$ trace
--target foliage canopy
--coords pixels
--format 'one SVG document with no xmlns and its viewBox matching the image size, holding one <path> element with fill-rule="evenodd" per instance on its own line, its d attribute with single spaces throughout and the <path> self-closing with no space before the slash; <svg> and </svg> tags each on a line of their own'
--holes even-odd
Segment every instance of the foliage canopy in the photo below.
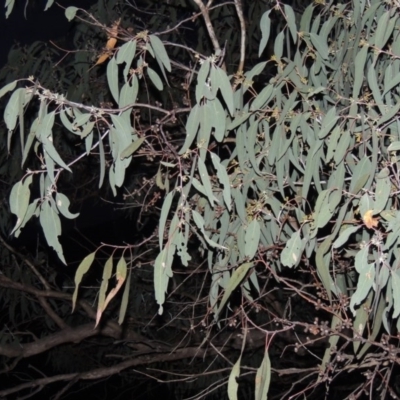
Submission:
<svg viewBox="0 0 400 400">
<path fill-rule="evenodd" d="M 59 398 L 74 382 L 98 379 L 138 366 L 140 373 L 170 382 L 177 398 L 294 398 L 360 398 L 369 392 L 372 398 L 400 397 L 394 372 L 399 365 L 400 295 L 399 247 L 400 243 L 399 169 L 400 131 L 400 5 L 395 1 L 366 1 L 298 3 L 266 2 L 175 1 L 99 1 L 90 11 L 68 6 L 64 16 L 74 24 L 73 49 L 63 52 L 60 46 L 43 48 L 40 43 L 10 52 L 10 62 L 0 76 L 6 83 L 0 91 L 4 101 L 2 179 L 12 185 L 9 191 L 9 213 L 3 210 L 0 217 L 2 232 L 19 237 L 30 220 L 38 219 L 46 241 L 63 263 L 68 264 L 61 241 L 65 220 L 79 217 L 69 207 L 100 196 L 127 204 L 131 228 L 139 230 L 130 243 L 102 244 L 90 250 L 74 270 L 74 288 L 59 288 L 51 277 L 58 267 L 41 265 L 4 240 L 1 296 L 9 308 L 0 315 L 11 322 L 2 331 L 0 351 L 7 365 L 2 372 L 11 376 L 20 359 L 47 352 L 54 364 L 57 351 L 75 342 L 90 343 L 93 362 L 72 362 L 71 373 L 32 379 L 29 384 L 17 383 L 0 391 L 3 396 L 26 390 L 38 391 L 52 382 L 69 381 L 57 394 Z M 38 324 L 23 321 L 45 316 L 48 326 L 43 336 Z M 95 336 L 114 347 L 113 353 L 92 344 Z M 354 385 L 340 386 L 342 375 L 354 377 Z M 182 382 L 194 381 L 190 389 L 182 390 Z M 184 359 L 194 360 L 188 373 Z M 12 63 L 24 56 L 25 66 Z M 10 213 L 16 217 L 10 230 Z M 22 333 L 30 330 L 34 340 Z M 173 361 L 175 370 L 164 365 Z M 173 385 L 177 373 L 181 383 Z M 8 1 L 8 14 L 14 1 Z"/>
</svg>

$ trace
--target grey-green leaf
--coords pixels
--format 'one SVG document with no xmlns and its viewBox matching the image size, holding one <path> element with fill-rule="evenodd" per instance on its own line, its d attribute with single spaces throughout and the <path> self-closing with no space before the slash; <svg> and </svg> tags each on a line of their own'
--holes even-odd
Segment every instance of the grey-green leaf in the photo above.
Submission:
<svg viewBox="0 0 400 400">
<path fill-rule="evenodd" d="M 160 77 L 159 76 L 152 68 L 148 67 L 147 68 L 147 72 L 149 77 L 157 89 L 161 91 L 163 90 L 163 84 Z"/>
<path fill-rule="evenodd" d="M 9 83 L 1 88 L 0 91 L 0 98 L 1 98 L 7 93 L 10 91 L 14 90 L 16 86 L 17 82 L 17 80 L 13 80 L 15 81 Z"/>
<path fill-rule="evenodd" d="M 281 254 L 281 260 L 282 264 L 290 268 L 294 267 L 299 263 L 301 255 L 304 249 L 305 243 L 301 238 L 300 231 L 295 231 L 287 242 Z"/>
<path fill-rule="evenodd" d="M 158 37 L 154 35 L 150 35 L 149 37 L 150 41 L 151 44 L 155 53 L 155 57 L 160 60 L 169 73 L 170 71 L 171 73 L 171 66 L 169 58 L 164 46 L 162 42 Z"/>
<path fill-rule="evenodd" d="M 269 15 L 271 11 L 272 10 L 269 10 L 263 14 L 260 21 L 260 25 L 262 36 L 259 46 L 259 50 L 258 55 L 260 57 L 264 50 L 266 46 L 269 39 L 270 32 L 271 22 Z"/>
<path fill-rule="evenodd" d="M 69 21 L 70 21 L 75 18 L 76 14 L 78 10 L 78 8 L 73 6 L 69 6 L 65 11 L 65 15 L 68 20 Z"/>
<path fill-rule="evenodd" d="M 74 292 L 72 298 L 72 312 L 74 311 L 76 304 L 79 286 L 81 282 L 83 277 L 88 271 L 94 260 L 94 259 L 96 252 L 96 250 L 85 257 L 81 262 L 78 267 L 76 271 L 74 280 L 75 282 L 75 287 Z"/>
<path fill-rule="evenodd" d="M 69 200 L 64 194 L 57 192 L 56 197 L 56 204 L 58 209 L 61 213 L 64 216 L 69 219 L 73 219 L 78 217 L 80 213 L 72 214 L 69 210 L 70 202 Z"/>
<path fill-rule="evenodd" d="M 108 61 L 107 68 L 107 79 L 110 91 L 116 103 L 119 104 L 119 96 L 118 75 L 118 65 L 116 60 L 113 56 L 109 62 Z"/>
<path fill-rule="evenodd" d="M 120 158 L 123 159 L 129 157 L 139 149 L 139 148 L 145 140 L 147 138 L 143 137 L 133 142 L 126 148 L 121 152 Z"/>
<path fill-rule="evenodd" d="M 246 257 L 250 260 L 255 256 L 258 250 L 260 239 L 261 234 L 261 230 L 260 225 L 256 218 L 251 222 L 246 229 L 245 234 L 245 249 L 244 253 Z"/>
<path fill-rule="evenodd" d="M 270 383 L 271 375 L 271 364 L 268 352 L 268 348 L 269 347 L 265 346 L 265 351 L 263 360 L 260 366 L 257 370 L 255 381 L 255 400 L 267 400 Z"/>
</svg>

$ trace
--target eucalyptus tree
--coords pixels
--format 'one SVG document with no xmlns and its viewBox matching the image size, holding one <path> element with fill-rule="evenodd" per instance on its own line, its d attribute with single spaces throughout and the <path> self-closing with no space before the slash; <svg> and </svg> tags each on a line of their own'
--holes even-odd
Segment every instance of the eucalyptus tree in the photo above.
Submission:
<svg viewBox="0 0 400 400">
<path fill-rule="evenodd" d="M 23 65 L 11 64 L 2 71 L 4 111 L 2 175 L 9 184 L 9 212 L 1 211 L 2 231 L 18 237 L 32 220 L 38 221 L 47 244 L 73 273 L 74 287 L 57 287 L 58 267 L 41 263 L 3 239 L 1 285 L 3 302 L 10 307 L 1 313 L 4 324 L 0 348 L 5 367 L 2 372 L 13 377 L 9 386 L 0 390 L 2 396 L 20 392 L 30 396 L 58 382 L 68 382 L 53 391 L 58 399 L 73 385 L 122 373 L 121 388 L 152 380 L 167 383 L 174 398 L 328 398 L 398 398 L 400 394 L 395 375 L 399 362 L 398 338 L 400 307 L 398 167 L 399 135 L 400 42 L 399 3 L 392 1 L 315 2 L 311 4 L 236 0 L 230 2 L 173 0 L 166 2 L 100 1 L 89 10 L 69 6 L 64 15 L 73 24 L 68 51 L 59 44 L 44 48 L 38 43 L 28 49 L 13 49 L 13 60 L 26 59 Z M 129 218 L 123 229 L 140 230 L 131 242 L 102 243 L 86 252 L 76 267 L 69 263 L 71 249 L 62 246 L 65 222 L 78 217 L 73 205 L 100 196 L 122 208 Z M 17 381 L 23 359 L 47 353 L 52 367 L 44 378 L 31 375 L 27 382 Z M 353 384 L 341 386 L 342 377 L 350 374 Z M 6 12 L 10 14 L 14 1 L 6 1 Z M 47 325 L 44 331 L 38 319 L 43 317 Z M 81 357 L 85 348 L 91 359 Z"/>
</svg>

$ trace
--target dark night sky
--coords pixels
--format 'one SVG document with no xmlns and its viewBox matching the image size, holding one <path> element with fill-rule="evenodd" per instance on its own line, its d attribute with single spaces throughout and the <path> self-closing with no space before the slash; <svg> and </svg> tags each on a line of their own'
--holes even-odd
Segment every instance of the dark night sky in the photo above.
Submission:
<svg viewBox="0 0 400 400">
<path fill-rule="evenodd" d="M 5 15 L 4 0 L 0 0 L 0 68 L 6 63 L 8 52 L 13 44 L 17 41 L 23 44 L 29 44 L 38 40 L 44 41 L 55 40 L 65 35 L 68 31 L 70 24 L 64 15 L 64 10 L 54 3 L 52 7 L 45 12 L 43 11 L 47 2 L 46 0 L 36 1 L 34 6 L 28 6 L 26 20 L 24 16 L 25 0 L 17 0 L 13 10 L 8 19 L 5 19 Z M 96 1 L 93 0 L 62 0 L 57 2 L 64 7 L 73 5 L 85 8 Z"/>
</svg>

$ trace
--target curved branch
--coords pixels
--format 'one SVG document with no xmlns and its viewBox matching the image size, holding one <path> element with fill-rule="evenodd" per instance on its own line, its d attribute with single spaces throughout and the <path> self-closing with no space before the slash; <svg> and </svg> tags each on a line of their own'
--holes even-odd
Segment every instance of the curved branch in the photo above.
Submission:
<svg viewBox="0 0 400 400">
<path fill-rule="evenodd" d="M 209 9 L 203 4 L 202 0 L 193 0 L 199 8 L 200 9 L 208 31 L 209 36 L 213 45 L 216 55 L 219 55 L 221 52 L 221 48 L 220 46 L 213 27 L 209 14 Z"/>
<path fill-rule="evenodd" d="M 39 354 L 44 352 L 59 345 L 73 342 L 78 343 L 87 338 L 100 335 L 111 337 L 119 340 L 122 336 L 111 327 L 107 326 L 94 328 L 94 323 L 89 323 L 76 328 L 68 328 L 49 336 L 44 337 L 36 341 L 28 343 L 10 344 L 0 345 L 0 354 L 11 358 L 14 357 L 18 357 L 25 358 Z M 138 335 L 135 339 L 140 341 L 142 337 Z M 133 336 L 129 339 L 132 340 Z"/>
<path fill-rule="evenodd" d="M 47 385 L 56 382 L 64 381 L 93 380 L 104 378 L 118 373 L 130 367 L 155 363 L 168 362 L 190 358 L 202 358 L 206 356 L 206 351 L 197 347 L 179 349 L 174 352 L 157 353 L 151 356 L 147 355 L 138 356 L 109 367 L 100 368 L 81 373 L 62 374 L 54 376 L 39 379 L 9 388 L 4 390 L 0 390 L 0 397 L 4 397 L 22 390 Z"/>
<path fill-rule="evenodd" d="M 245 54 L 246 32 L 246 26 L 244 17 L 243 12 L 242 4 L 241 0 L 234 0 L 235 6 L 240 23 L 241 34 L 240 51 L 240 59 L 239 66 L 236 74 L 240 74 L 244 71 Z"/>
</svg>

